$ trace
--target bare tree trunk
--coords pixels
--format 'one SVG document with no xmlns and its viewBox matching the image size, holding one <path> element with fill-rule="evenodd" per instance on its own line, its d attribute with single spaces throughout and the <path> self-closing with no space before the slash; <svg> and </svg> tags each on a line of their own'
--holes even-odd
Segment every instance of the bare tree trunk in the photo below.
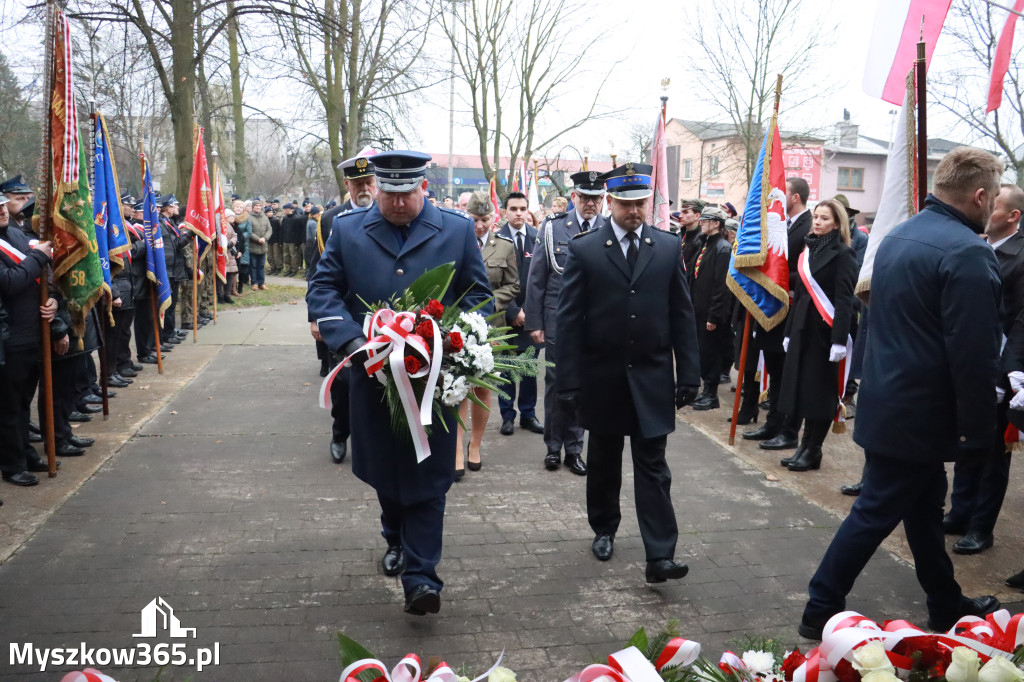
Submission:
<svg viewBox="0 0 1024 682">
<path fill-rule="evenodd" d="M 169 98 L 175 145 L 176 183 L 174 190 L 179 193 L 185 192 L 189 186 L 193 163 L 192 136 L 194 119 L 195 71 L 194 33 L 191 21 L 194 17 L 193 0 L 172 0 L 172 12 L 170 25 L 171 37 L 173 86 L 173 97 Z"/>
<path fill-rule="evenodd" d="M 196 54 L 200 56 L 196 57 L 197 67 L 197 79 L 196 84 L 200 99 L 199 119 L 207 134 L 203 136 L 206 159 L 214 158 L 212 152 L 214 145 L 215 132 L 212 125 L 212 106 L 210 97 L 209 86 L 205 70 L 205 54 L 200 50 L 204 37 L 204 31 L 203 18 L 199 6 L 203 0 L 197 0 L 195 36 L 197 44 Z"/>
<path fill-rule="evenodd" d="M 232 15 L 227 28 L 227 33 L 229 49 L 229 66 L 231 82 L 232 102 L 232 116 L 234 128 L 233 167 L 235 193 L 243 197 L 247 196 L 246 150 L 245 139 L 245 123 L 243 115 L 239 52 L 238 47 L 238 18 Z M 228 0 L 227 6 L 229 14 L 234 15 L 235 11 L 234 0 Z"/>
</svg>

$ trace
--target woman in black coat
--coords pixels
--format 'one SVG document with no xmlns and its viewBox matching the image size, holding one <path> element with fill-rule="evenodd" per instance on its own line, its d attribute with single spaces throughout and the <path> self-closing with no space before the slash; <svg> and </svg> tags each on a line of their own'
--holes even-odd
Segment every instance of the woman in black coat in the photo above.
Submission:
<svg viewBox="0 0 1024 682">
<path fill-rule="evenodd" d="M 805 239 L 806 247 L 800 259 L 807 258 L 811 279 L 818 285 L 826 300 L 820 301 L 826 309 L 834 305 L 832 326 L 823 317 L 802 274 L 792 284 L 795 294 L 787 321 L 785 341 L 786 355 L 782 376 L 780 406 L 783 413 L 802 417 L 805 423 L 803 440 L 794 455 L 779 462 L 794 472 L 820 468 L 822 445 L 838 408 L 841 381 L 839 373 L 846 355 L 853 309 L 855 304 L 854 291 L 858 270 L 855 253 L 850 246 L 850 230 L 848 218 L 842 206 L 831 199 L 818 203 L 814 210 L 812 227 Z"/>
</svg>

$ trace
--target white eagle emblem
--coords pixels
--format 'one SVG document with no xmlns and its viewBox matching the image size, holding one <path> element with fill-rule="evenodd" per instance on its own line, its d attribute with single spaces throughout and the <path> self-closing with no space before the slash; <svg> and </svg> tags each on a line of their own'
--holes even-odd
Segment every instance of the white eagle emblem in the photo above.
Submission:
<svg viewBox="0 0 1024 682">
<path fill-rule="evenodd" d="M 788 259 L 788 233 L 786 221 L 785 194 L 778 188 L 772 188 L 768 195 L 766 214 L 766 227 L 767 247 L 777 255 Z"/>
</svg>

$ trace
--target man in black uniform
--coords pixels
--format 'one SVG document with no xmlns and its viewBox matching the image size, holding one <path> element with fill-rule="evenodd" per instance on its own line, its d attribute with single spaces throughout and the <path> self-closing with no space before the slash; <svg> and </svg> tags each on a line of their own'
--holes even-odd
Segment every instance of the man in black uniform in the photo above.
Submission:
<svg viewBox="0 0 1024 682">
<path fill-rule="evenodd" d="M 692 271 L 697 254 L 701 246 L 701 234 L 699 226 L 699 218 L 705 206 L 704 202 L 697 199 L 683 200 L 680 204 L 679 220 L 681 227 L 680 232 L 682 240 L 682 254 L 683 262 L 688 272 Z"/>
<path fill-rule="evenodd" d="M 545 360 L 556 364 L 545 369 L 544 422 L 544 439 L 547 450 L 543 465 L 549 470 L 557 470 L 561 464 L 561 450 L 565 449 L 565 465 L 572 473 L 583 476 L 588 472 L 582 457 L 584 430 L 576 419 L 559 409 L 557 403 L 557 388 L 556 329 L 558 296 L 562 287 L 562 277 L 569 250 L 569 240 L 577 234 L 602 227 L 607 220 L 600 212 L 604 203 L 605 189 L 599 173 L 584 171 L 570 176 L 574 184 L 572 197 L 575 210 L 571 213 L 559 213 L 545 222 L 538 233 L 537 242 L 527 284 L 525 327 L 535 343 L 544 344 Z"/>
<path fill-rule="evenodd" d="M 315 260 L 307 265 L 307 281 L 311 280 L 315 272 L 319 258 L 330 236 L 334 218 L 355 208 L 368 208 L 374 204 L 378 193 L 373 164 L 367 157 L 355 157 L 344 161 L 340 165 L 344 175 L 344 182 L 351 199 L 325 211 L 321 217 L 317 241 L 318 245 Z M 332 461 L 338 464 L 343 462 L 347 453 L 346 443 L 350 434 L 349 400 L 350 368 L 344 368 L 337 375 L 331 387 L 332 439 L 329 448 Z M 330 350 L 321 338 L 314 318 L 309 317 L 311 333 L 316 341 L 317 354 L 321 362 L 321 376 L 325 376 L 340 360 Z"/>
<path fill-rule="evenodd" d="M 0 184 L 0 191 L 9 201 L 7 208 L 9 219 L 9 226 L 19 229 L 27 233 L 32 234 L 30 217 L 21 215 L 26 206 L 34 202 L 34 192 L 24 181 L 22 175 L 17 175 Z"/>
<path fill-rule="evenodd" d="M 589 521 L 595 535 L 591 550 L 599 560 L 611 559 L 614 537 L 621 518 L 619 503 L 624 437 L 629 435 L 634 466 L 637 513 L 647 559 L 646 580 L 653 583 L 685 577 L 689 567 L 673 562 L 678 531 L 670 494 L 671 476 L 665 457 L 667 434 L 675 430 L 673 403 L 677 409 L 693 401 L 699 388 L 699 362 L 693 309 L 680 256 L 681 238 L 644 224 L 647 198 L 651 196 L 650 165 L 628 163 L 604 175 L 612 217 L 606 225 L 571 239 L 560 299 L 557 328 L 559 344 L 576 352 L 560 354 L 559 404 L 570 412 L 580 411 L 582 425 L 590 431 L 588 451 L 587 508 Z"/>
</svg>

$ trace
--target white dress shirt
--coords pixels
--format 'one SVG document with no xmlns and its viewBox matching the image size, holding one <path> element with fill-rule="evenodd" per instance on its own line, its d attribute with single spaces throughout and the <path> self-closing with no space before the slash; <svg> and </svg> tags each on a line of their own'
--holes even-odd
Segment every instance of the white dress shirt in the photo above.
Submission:
<svg viewBox="0 0 1024 682">
<path fill-rule="evenodd" d="M 618 226 L 614 219 L 610 219 L 611 225 L 624 257 L 626 257 L 630 241 L 627 236 L 630 232 Z M 639 249 L 639 244 L 640 232 L 642 229 L 642 225 L 635 230 L 637 237 L 637 249 Z"/>
</svg>

